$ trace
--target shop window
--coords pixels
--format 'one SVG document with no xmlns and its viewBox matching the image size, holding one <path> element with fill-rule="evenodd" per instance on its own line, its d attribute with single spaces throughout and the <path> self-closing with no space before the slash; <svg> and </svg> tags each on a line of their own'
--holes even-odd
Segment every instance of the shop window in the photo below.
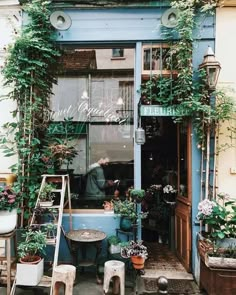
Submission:
<svg viewBox="0 0 236 295">
<path fill-rule="evenodd" d="M 112 51 L 112 58 L 123 58 L 124 56 L 124 49 L 122 48 L 113 48 Z"/>
<path fill-rule="evenodd" d="M 143 45 L 142 54 L 142 74 L 145 75 L 172 75 L 177 73 L 176 68 L 176 60 L 175 56 L 170 47 L 168 44 L 151 44 L 147 45 Z"/>
<path fill-rule="evenodd" d="M 77 137 L 73 142 L 78 150 L 78 156 L 69 167 L 75 170 L 70 182 L 72 182 L 71 189 L 73 195 L 72 204 L 74 209 L 103 209 L 103 201 L 112 199 L 116 188 L 120 189 L 120 197 L 125 199 L 125 192 L 134 182 L 133 177 L 134 173 L 133 168 L 134 155 L 133 150 L 133 118 L 134 74 L 134 49 L 130 48 L 126 48 L 129 57 L 125 62 L 121 61 L 115 64 L 107 59 L 111 48 L 74 49 L 67 48 L 66 54 L 61 60 L 65 75 L 58 77 L 58 83 L 53 90 L 54 94 L 51 99 L 51 107 L 53 111 L 53 118 L 54 122 L 61 122 L 66 118 L 71 117 L 74 123 L 86 126 L 86 132 L 77 133 Z M 88 182 L 88 175 L 91 170 L 98 165 L 98 161 L 102 158 L 109 158 L 109 164 L 103 167 L 103 172 L 106 180 L 120 180 L 120 182 L 112 186 L 106 185 L 101 189 L 103 193 L 91 194 L 89 195 L 86 190 L 86 182 Z"/>
</svg>

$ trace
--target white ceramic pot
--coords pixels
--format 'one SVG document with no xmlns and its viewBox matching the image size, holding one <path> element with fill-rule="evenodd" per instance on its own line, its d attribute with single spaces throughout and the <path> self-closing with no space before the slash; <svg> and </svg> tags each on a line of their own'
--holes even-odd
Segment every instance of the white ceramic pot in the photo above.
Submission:
<svg viewBox="0 0 236 295">
<path fill-rule="evenodd" d="M 41 259 L 39 263 L 35 264 L 27 264 L 17 263 L 16 276 L 16 285 L 35 286 L 39 283 L 43 275 L 44 269 L 44 259 Z"/>
<path fill-rule="evenodd" d="M 17 209 L 13 209 L 10 213 L 10 211 L 2 210 L 0 210 L 0 234 L 5 234 L 10 232 L 14 230 L 16 226 L 17 222 Z"/>
</svg>

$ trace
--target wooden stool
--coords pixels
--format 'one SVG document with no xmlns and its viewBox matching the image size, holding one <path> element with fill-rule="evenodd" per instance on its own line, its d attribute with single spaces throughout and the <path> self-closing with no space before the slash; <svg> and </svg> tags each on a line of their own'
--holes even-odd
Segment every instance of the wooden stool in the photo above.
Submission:
<svg viewBox="0 0 236 295">
<path fill-rule="evenodd" d="M 65 287 L 65 295 L 72 295 L 73 293 L 73 285 L 76 275 L 76 270 L 75 266 L 71 265 L 65 265 L 61 264 L 63 265 L 56 266 L 53 272 L 52 286 L 54 295 L 59 295 L 59 290 L 62 285 L 63 283 Z"/>
<path fill-rule="evenodd" d="M 11 263 L 12 265 L 11 256 L 12 251 L 11 244 L 11 239 L 13 239 L 15 256 L 16 254 L 16 230 L 12 231 L 12 232 L 0 235 L 0 240 L 5 240 L 5 255 L 4 257 L 0 257 L 0 260 L 7 260 L 7 295 L 10 294 L 11 286 Z"/>
<path fill-rule="evenodd" d="M 111 278 L 113 278 L 113 294 L 118 294 L 120 288 L 120 294 L 123 295 L 125 294 L 125 263 L 117 260 L 111 260 L 106 262 L 105 261 L 104 270 L 104 280 L 103 287 L 104 293 L 105 295 L 108 291 Z"/>
</svg>

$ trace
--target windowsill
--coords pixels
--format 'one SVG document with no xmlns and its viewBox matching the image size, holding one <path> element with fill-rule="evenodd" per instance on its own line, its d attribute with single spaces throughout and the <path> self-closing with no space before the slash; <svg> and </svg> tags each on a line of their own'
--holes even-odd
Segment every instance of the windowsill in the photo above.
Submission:
<svg viewBox="0 0 236 295">
<path fill-rule="evenodd" d="M 114 213 L 105 213 L 103 209 L 72 209 L 72 214 L 98 214 L 106 216 L 115 216 L 117 215 L 113 212 Z M 69 209 L 64 209 L 63 213 L 68 214 L 69 214 Z"/>
<path fill-rule="evenodd" d="M 111 60 L 126 60 L 126 58 L 124 57 L 112 57 Z"/>
</svg>

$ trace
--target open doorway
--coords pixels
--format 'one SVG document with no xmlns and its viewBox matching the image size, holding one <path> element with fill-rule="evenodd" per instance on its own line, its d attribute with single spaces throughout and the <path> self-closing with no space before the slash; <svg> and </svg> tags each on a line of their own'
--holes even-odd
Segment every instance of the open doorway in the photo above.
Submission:
<svg viewBox="0 0 236 295">
<path fill-rule="evenodd" d="M 149 212 L 148 218 L 143 221 L 143 228 L 142 232 L 144 240 L 148 242 L 156 242 L 169 245 L 173 250 L 174 246 L 174 233 L 173 222 L 171 219 L 174 214 L 174 204 L 177 192 L 177 128 L 171 117 L 145 117 L 143 120 L 143 124 L 146 134 L 146 142 L 142 147 L 142 186 L 148 192 L 142 205 L 144 210 Z M 169 194 L 164 193 L 165 188 L 169 190 Z"/>
<path fill-rule="evenodd" d="M 154 255 L 160 253 L 165 256 L 165 265 L 169 265 L 170 270 L 178 271 L 180 267 L 183 270 L 191 271 L 191 224 L 190 220 L 191 214 L 191 187 L 187 184 L 191 183 L 191 147 L 190 140 L 191 136 L 190 129 L 190 125 L 187 119 L 183 119 L 181 123 L 175 123 L 171 117 L 165 116 L 148 117 L 142 117 L 142 125 L 145 130 L 146 136 L 146 142 L 142 147 L 141 159 L 142 161 L 142 186 L 146 191 L 146 195 L 142 204 L 142 210 L 149 212 L 147 219 L 142 220 L 142 239 L 147 243 L 154 245 Z M 172 261 L 174 268 L 170 265 L 169 261 Z"/>
</svg>

